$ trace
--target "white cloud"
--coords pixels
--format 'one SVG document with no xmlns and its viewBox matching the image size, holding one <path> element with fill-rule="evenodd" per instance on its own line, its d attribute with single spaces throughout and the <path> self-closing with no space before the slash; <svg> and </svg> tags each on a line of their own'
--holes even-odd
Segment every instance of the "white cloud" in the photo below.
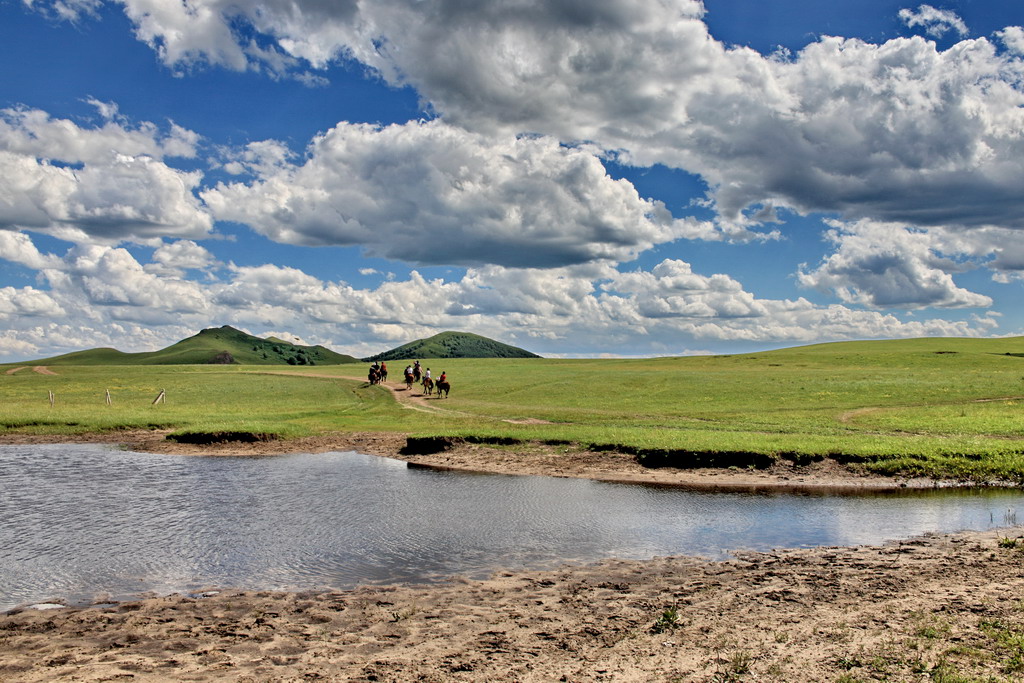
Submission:
<svg viewBox="0 0 1024 683">
<path fill-rule="evenodd" d="M 18 289 L 11 287 L 2 287 L 0 291 L 0 318 L 8 322 L 13 316 L 20 319 L 29 318 L 45 318 L 62 316 L 65 312 L 50 295 L 45 292 L 29 287 Z"/>
<path fill-rule="evenodd" d="M 86 16 L 95 15 L 103 0 L 54 0 L 50 2 L 42 2 L 38 0 L 23 0 L 24 4 L 54 18 L 67 21 L 76 22 Z"/>
<path fill-rule="evenodd" d="M 276 172 L 286 169 L 295 157 L 287 145 L 275 140 L 264 140 L 247 143 L 243 148 L 238 149 L 224 148 L 219 151 L 226 161 L 222 164 L 226 171 L 233 175 L 248 173 L 255 175 L 270 175 Z"/>
<path fill-rule="evenodd" d="M 249 50 L 251 38 L 231 27 L 245 24 L 281 53 L 318 68 L 338 60 L 355 59 L 376 70 L 392 83 L 412 85 L 447 122 L 485 133 L 540 133 L 565 141 L 588 140 L 639 165 L 663 164 L 702 175 L 724 220 L 740 227 L 772 216 L 769 207 L 840 213 L 849 220 L 864 218 L 923 226 L 951 225 L 1024 227 L 1017 200 L 1024 177 L 1024 67 L 1011 50 L 1001 55 L 988 39 L 966 40 L 941 53 L 931 41 L 916 37 L 877 44 L 827 37 L 782 60 L 744 48 L 729 48 L 711 37 L 703 20 L 704 5 L 693 0 L 616 0 L 598 3 L 538 0 L 462 2 L 457 0 L 324 3 L 317 0 L 196 0 L 186 6 L 154 0 L 121 0 L 141 39 L 154 46 L 166 63 L 184 68 L 201 61 L 235 69 L 287 67 Z M 967 31 L 955 14 L 923 5 L 904 13 L 904 21 L 933 30 Z M 1017 44 L 1018 33 L 1010 28 L 1000 34 L 1008 48 Z M 325 210 L 324 203 L 304 196 L 301 201 Z"/>
<path fill-rule="evenodd" d="M 136 37 L 154 49 L 166 65 L 173 66 L 202 61 L 236 70 L 246 70 L 249 62 L 244 46 L 240 45 L 230 26 L 234 13 L 232 6 L 228 3 L 202 0 L 193 3 L 175 2 L 164 2 L 160 0 L 130 0 L 124 3 L 125 12 L 135 26 Z"/>
<path fill-rule="evenodd" d="M 8 109 L 0 111 L 0 229 L 30 229 L 47 232 L 75 242 L 100 241 L 114 243 L 124 240 L 145 241 L 167 236 L 202 238 L 212 231 L 212 220 L 193 193 L 201 179 L 201 173 L 176 170 L 161 160 L 166 156 L 194 156 L 197 135 L 174 125 L 167 135 L 148 122 L 132 129 L 110 119 L 98 128 L 83 128 L 70 121 L 54 119 L 40 110 Z"/>
<path fill-rule="evenodd" d="M 1000 39 L 1008 50 L 1017 55 L 1024 55 L 1024 28 L 1017 26 L 1011 26 L 995 33 Z"/>
<path fill-rule="evenodd" d="M 959 255 L 980 267 L 984 267 L 992 271 L 993 280 L 1004 283 L 1019 279 L 1024 279 L 1024 245 L 1017 230 L 995 227 L 985 227 L 970 230 L 958 229 L 932 229 L 928 231 L 938 250 L 946 254 Z"/>
<path fill-rule="evenodd" d="M 164 332 L 200 322 L 246 324 L 255 329 L 293 329 L 305 336 L 371 346 L 362 330 L 390 339 L 450 326 L 505 338 L 512 334 L 557 345 L 559 339 L 677 349 L 688 340 L 813 341 L 836 338 L 991 333 L 992 315 L 971 322 L 911 319 L 858 308 L 986 307 L 990 299 L 956 285 L 957 270 L 984 265 L 1005 283 L 1024 273 L 1019 189 L 1024 186 L 1024 34 L 1018 26 L 996 32 L 1005 50 L 986 39 L 964 41 L 943 52 L 921 36 L 877 44 L 827 37 L 784 59 L 726 46 L 710 37 L 700 3 L 687 0 L 533 0 L 326 2 L 319 0 L 120 0 L 142 39 L 179 72 L 203 63 L 279 76 L 354 58 L 394 83 L 413 85 L 439 120 L 382 128 L 343 123 L 313 140 L 302 159 L 274 140 L 223 152 L 222 168 L 240 181 L 207 188 L 197 200 L 201 176 L 174 169 L 167 159 L 197 155 L 199 136 L 175 125 L 130 124 L 112 103 L 90 100 L 104 121 L 89 128 L 29 108 L 0 111 L 0 229 L 0 256 L 42 272 L 70 330 L 125 320 L 126 330 L 146 322 Z M 787 210 L 832 212 L 845 218 L 830 231 L 834 252 L 798 276 L 804 285 L 835 293 L 845 304 L 823 308 L 804 301 L 759 299 L 727 274 L 704 275 L 680 258 L 625 274 L 616 265 L 676 238 L 752 240 L 756 224 L 776 222 Z M 453 281 L 412 276 L 362 290 L 280 266 L 234 267 L 199 285 L 184 274 L 220 266 L 198 243 L 212 228 L 211 210 L 218 219 L 243 221 L 275 241 L 308 245 L 361 245 L 372 255 L 424 264 L 462 264 L 470 270 Z M 630 184 L 610 178 L 600 162 L 603 154 L 637 165 L 663 164 L 697 173 L 708 183 L 719 221 L 674 220 L 660 203 L 641 198 Z M 903 17 L 909 25 L 967 33 L 958 16 L 923 5 Z M 64 257 L 40 253 L 18 229 L 38 230 L 83 243 Z M 45 4 L 56 14 L 78 20 L 96 4 L 85 0 Z M 111 246 L 126 239 L 157 247 L 149 264 Z M 12 289 L 7 298 L 27 305 L 34 293 Z"/>
<path fill-rule="evenodd" d="M 38 270 L 55 267 L 60 263 L 59 257 L 49 254 L 41 254 L 35 245 L 27 234 L 5 230 L 0 230 L 0 258 L 26 266 L 31 269 Z"/>
<path fill-rule="evenodd" d="M 45 267 L 39 273 L 48 288 L 0 288 L 0 312 L 10 333 L 0 336 L 0 358 L 4 348 L 14 349 L 8 359 L 51 354 L 104 345 L 135 351 L 162 347 L 206 327 L 228 324 L 252 330 L 286 330 L 312 344 L 321 343 L 342 352 L 365 356 L 402 342 L 448 329 L 475 332 L 544 353 L 596 354 L 626 350 L 633 354 L 669 354 L 715 342 L 798 343 L 844 339 L 908 337 L 925 335 L 976 336 L 989 335 L 999 327 L 992 313 L 972 321 L 908 318 L 841 305 L 821 307 L 804 300 L 760 299 L 727 274 L 701 274 L 683 260 L 666 259 L 649 270 L 620 271 L 609 263 L 543 269 L 473 267 L 454 279 L 426 278 L 414 271 L 407 279 L 382 282 L 366 289 L 320 279 L 298 269 L 275 265 L 226 267 L 213 279 L 193 282 L 159 261 L 142 263 L 124 249 L 99 246 L 75 246 L 62 256 L 35 257 L 28 245 L 20 243 L 17 253 L 30 255 L 21 262 Z M 178 266 L 189 256 L 202 262 L 202 253 L 184 244 Z M 158 256 L 171 264 L 174 244 Z"/>
<path fill-rule="evenodd" d="M 43 110 L 24 108 L 9 108 L 0 110 L 0 149 L 22 156 L 58 160 L 67 164 L 101 163 L 107 161 L 113 153 L 134 157 L 144 156 L 160 159 L 167 157 L 195 157 L 199 138 L 196 133 L 172 124 L 169 132 L 163 132 L 153 123 L 145 122 L 133 127 L 119 120 L 116 104 L 91 101 L 104 116 L 103 125 L 86 129 L 67 119 L 56 119 Z"/>
<path fill-rule="evenodd" d="M 170 272 L 178 272 L 189 269 L 206 270 L 214 266 L 216 261 L 210 252 L 193 241 L 189 240 L 180 240 L 159 246 L 154 252 L 152 260 Z"/>
<path fill-rule="evenodd" d="M 941 10 L 926 4 L 921 4 L 916 11 L 907 8 L 899 10 L 899 17 L 909 28 L 922 27 L 928 35 L 938 38 L 943 36 L 951 30 L 962 36 L 967 35 L 969 31 L 962 19 L 954 12 L 947 10 Z"/>
<path fill-rule="evenodd" d="M 764 305 L 743 289 L 739 282 L 724 274 L 718 274 L 708 277 L 694 273 L 690 264 L 679 260 L 664 260 L 650 271 L 621 274 L 612 279 L 604 288 L 620 294 L 630 294 L 640 317 L 652 319 L 666 318 L 687 319 L 716 318 L 724 319 L 762 317 L 767 313 Z"/>
<path fill-rule="evenodd" d="M 799 284 L 825 291 L 834 291 L 842 301 L 878 308 L 899 308 L 910 309 L 932 307 L 958 308 L 992 306 L 992 298 L 957 287 L 951 274 L 963 270 L 966 266 L 940 253 L 942 245 L 934 233 L 910 229 L 900 225 L 863 221 L 851 224 L 829 221 L 833 228 L 826 233 L 828 238 L 838 249 L 812 271 L 802 270 L 798 273 Z"/>
<path fill-rule="evenodd" d="M 477 135 L 438 121 L 381 127 L 343 123 L 313 141 L 303 165 L 287 166 L 282 155 L 274 155 L 274 163 L 252 166 L 260 174 L 256 182 L 221 184 L 200 194 L 217 219 L 244 222 L 275 241 L 306 245 L 363 245 L 371 255 L 425 264 L 486 264 L 548 267 L 599 260 L 629 260 L 652 246 L 682 237 L 723 237 L 711 223 L 674 219 L 661 203 L 641 199 L 630 182 L 609 178 L 600 160 L 586 150 L 562 146 L 553 138 Z"/>
<path fill-rule="evenodd" d="M 118 320 L 177 322 L 177 316 L 184 314 L 204 314 L 210 309 L 208 296 L 197 283 L 175 277 L 161 277 L 148 271 L 125 249 L 96 246 L 76 246 L 65 257 L 65 265 L 57 275 L 51 270 L 45 272 L 53 289 L 61 290 L 72 297 L 83 296 L 92 309 L 108 308 Z"/>
</svg>

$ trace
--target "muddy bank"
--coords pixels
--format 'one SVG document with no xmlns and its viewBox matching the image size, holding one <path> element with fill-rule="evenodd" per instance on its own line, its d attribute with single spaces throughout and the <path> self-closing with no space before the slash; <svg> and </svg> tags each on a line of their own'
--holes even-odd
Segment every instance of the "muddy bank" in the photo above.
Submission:
<svg viewBox="0 0 1024 683">
<path fill-rule="evenodd" d="M 714 681 L 737 680 L 934 680 L 938 675 L 1020 680 L 1024 613 L 1019 600 L 1024 588 L 1024 540 L 1015 529 L 928 537 L 879 547 L 827 548 L 744 555 L 724 563 L 685 558 L 609 562 L 554 571 L 503 573 L 484 581 L 456 581 L 436 586 L 396 586 L 321 593 L 221 592 L 208 597 L 166 596 L 103 607 L 22 611 L 0 617 L 0 678 L 7 681 L 98 680 L 396 681 Z"/>
<path fill-rule="evenodd" d="M 195 455 L 269 455 L 350 450 L 404 460 L 416 466 L 476 472 L 586 478 L 608 481 L 684 486 L 708 490 L 769 490 L 866 492 L 904 488 L 928 488 L 958 484 L 924 478 L 885 477 L 860 473 L 855 468 L 827 459 L 802 465 L 785 460 L 763 469 L 751 467 L 712 467 L 681 469 L 670 467 L 647 468 L 633 455 L 611 451 L 592 452 L 565 445 L 520 443 L 504 446 L 456 441 L 439 450 L 411 448 L 405 434 L 377 432 L 329 433 L 311 437 L 283 440 L 261 438 L 213 440 L 191 443 L 168 439 L 165 431 L 139 431 L 70 436 L 0 434 L 0 444 L 31 443 L 111 443 L 142 452 Z"/>
</svg>

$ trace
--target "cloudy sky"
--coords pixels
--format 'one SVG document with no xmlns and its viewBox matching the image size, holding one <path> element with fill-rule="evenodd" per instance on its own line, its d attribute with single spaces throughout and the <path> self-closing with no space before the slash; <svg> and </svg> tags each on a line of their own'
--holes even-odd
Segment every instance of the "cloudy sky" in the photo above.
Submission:
<svg viewBox="0 0 1024 683">
<path fill-rule="evenodd" d="M 1024 335 L 1024 1 L 974 0 L 920 4 L 882 0 L 7 0 L 0 2 L 0 361 L 18 361 L 102 345 L 136 352 L 159 348 L 208 327 L 229 324 L 259 335 L 276 334 L 362 356 L 447 329 L 478 333 L 549 356 L 630 356 L 741 352 L 839 339 Z"/>
</svg>

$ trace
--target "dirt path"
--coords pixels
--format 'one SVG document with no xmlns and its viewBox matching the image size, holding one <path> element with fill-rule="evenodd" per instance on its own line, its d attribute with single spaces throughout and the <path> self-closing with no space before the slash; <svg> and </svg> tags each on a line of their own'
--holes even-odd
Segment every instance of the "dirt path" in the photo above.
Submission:
<svg viewBox="0 0 1024 683">
<path fill-rule="evenodd" d="M 391 383 L 385 382 L 378 385 L 388 390 L 403 407 L 424 412 L 442 414 L 463 417 L 483 417 L 476 415 L 446 408 L 436 404 L 436 402 L 446 400 L 437 396 L 428 396 L 422 393 L 422 386 L 413 385 L 411 389 L 406 386 L 404 382 L 398 383 Z"/>
<path fill-rule="evenodd" d="M 486 416 L 469 413 L 443 407 L 436 402 L 445 402 L 445 399 L 437 396 L 427 396 L 422 393 L 422 387 L 414 385 L 412 389 L 408 389 L 404 382 L 385 382 L 377 385 L 389 391 L 399 404 L 404 408 L 432 414 L 445 414 L 458 417 L 467 417 L 486 418 Z M 330 379 L 341 379 L 366 383 L 365 377 L 347 375 L 277 371 L 266 371 L 261 374 L 285 375 L 303 377 L 312 377 Z"/>
<path fill-rule="evenodd" d="M 36 373 L 44 375 L 57 375 L 57 373 L 44 366 L 37 366 L 30 368 Z M 19 367 L 11 368 L 6 371 L 6 374 L 12 375 L 23 370 L 28 369 L 28 366 L 21 366 Z"/>
</svg>

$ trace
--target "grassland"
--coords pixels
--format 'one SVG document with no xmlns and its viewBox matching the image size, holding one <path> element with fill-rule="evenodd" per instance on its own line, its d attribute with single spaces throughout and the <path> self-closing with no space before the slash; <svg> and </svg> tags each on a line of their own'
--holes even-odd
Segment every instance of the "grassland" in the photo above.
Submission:
<svg viewBox="0 0 1024 683">
<path fill-rule="evenodd" d="M 429 414 L 401 408 L 386 389 L 364 385 L 365 365 L 315 366 L 281 370 L 249 366 L 60 366 L 57 376 L 38 375 L 29 369 L 0 376 L 0 428 L 9 432 L 63 434 L 132 428 L 163 428 L 184 431 L 245 431 L 291 437 L 334 431 L 397 431 L 415 436 L 475 439 L 492 442 L 543 441 L 634 453 L 648 464 L 761 466 L 781 457 L 800 461 L 827 457 L 878 473 L 1024 482 L 1024 338 L 980 340 L 940 339 L 828 344 L 746 355 L 628 360 L 472 359 L 423 360 L 436 374 L 445 369 L 453 385 L 450 399 L 428 401 Z M 166 390 L 166 403 L 151 405 L 159 390 Z M 57 397 L 51 409 L 47 391 Z M 109 389 L 113 404 L 104 404 Z"/>
</svg>

